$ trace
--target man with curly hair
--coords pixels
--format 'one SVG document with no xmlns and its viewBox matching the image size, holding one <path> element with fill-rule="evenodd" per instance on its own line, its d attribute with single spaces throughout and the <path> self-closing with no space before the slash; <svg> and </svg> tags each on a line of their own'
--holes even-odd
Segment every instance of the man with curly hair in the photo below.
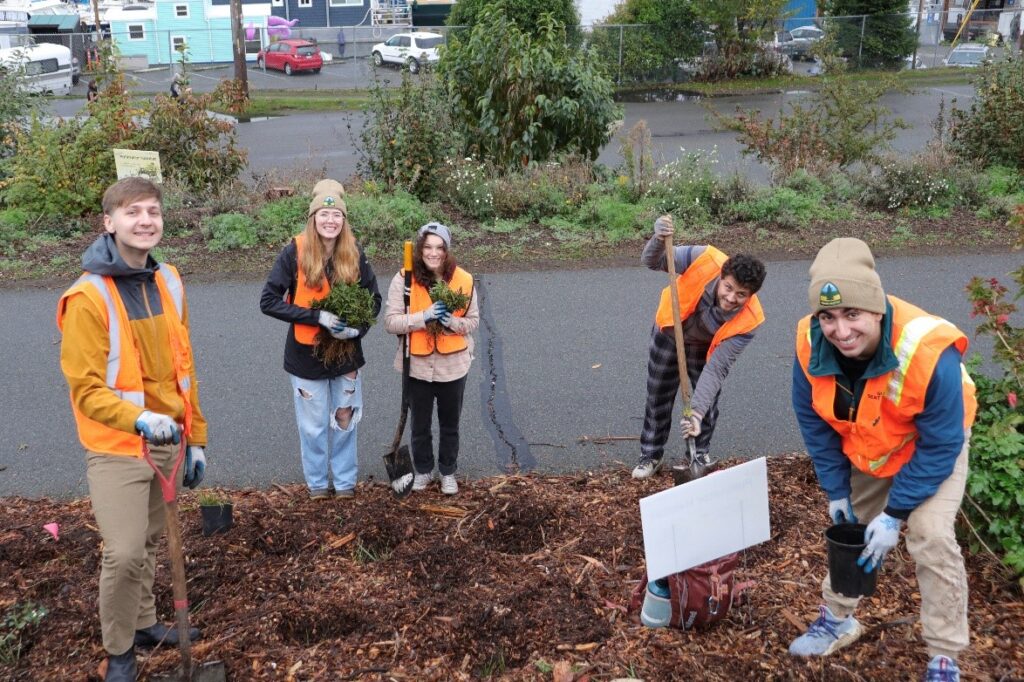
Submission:
<svg viewBox="0 0 1024 682">
<path fill-rule="evenodd" d="M 711 245 L 674 246 L 674 259 L 683 331 L 687 372 L 694 389 L 691 405 L 693 415 L 681 423 L 683 437 L 694 437 L 698 462 L 706 466 L 712 462 L 709 450 L 718 415 L 718 400 L 723 383 L 735 361 L 753 338 L 755 329 L 764 322 L 764 315 L 756 293 L 762 286 L 766 273 L 765 264 L 752 256 L 741 254 L 729 257 Z M 641 439 L 641 457 L 632 474 L 634 478 L 645 479 L 657 473 L 664 463 L 664 447 L 669 435 L 673 406 L 680 382 L 674 334 L 670 286 L 662 291 L 650 342 L 646 407 Z M 640 261 L 652 270 L 668 271 L 665 238 L 675 234 L 671 216 L 665 215 L 655 221 L 654 234 L 643 250 Z"/>
</svg>

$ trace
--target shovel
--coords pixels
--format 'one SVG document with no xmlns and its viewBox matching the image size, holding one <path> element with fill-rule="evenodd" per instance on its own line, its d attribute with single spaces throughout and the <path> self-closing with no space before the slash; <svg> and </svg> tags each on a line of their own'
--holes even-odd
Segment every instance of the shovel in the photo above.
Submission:
<svg viewBox="0 0 1024 682">
<path fill-rule="evenodd" d="M 410 347 L 408 333 L 402 336 L 403 366 L 400 417 L 390 450 L 383 457 L 392 492 L 399 498 L 403 498 L 411 492 L 414 478 L 414 469 L 410 451 L 408 445 L 400 445 L 405 428 L 409 406 L 408 401 L 407 388 L 410 370 Z M 404 290 L 403 294 L 405 313 L 409 315 L 413 261 L 413 245 L 411 241 L 404 241 Z"/>
<path fill-rule="evenodd" d="M 167 680 L 171 682 L 225 682 L 226 678 L 225 668 L 221 661 L 213 661 L 194 667 L 192 663 L 187 593 L 181 535 L 176 497 L 176 480 L 185 455 L 186 442 L 183 438 L 170 478 L 165 477 L 152 458 L 147 443 L 143 439 L 143 457 L 155 473 L 159 481 L 165 505 L 168 548 L 171 561 L 173 601 L 175 610 L 181 657 L 181 667 L 179 671 L 166 676 L 152 676 L 152 680 Z"/>
<path fill-rule="evenodd" d="M 677 366 L 680 378 L 680 387 L 682 399 L 682 411 L 684 419 L 690 419 L 693 413 L 691 403 L 691 386 L 687 370 L 676 273 L 675 269 L 673 240 L 670 234 L 664 237 L 667 267 L 670 284 L 670 290 L 677 361 Z M 672 470 L 675 484 L 681 484 L 701 477 L 716 468 L 713 462 L 697 455 L 694 437 L 685 437 L 687 452 L 684 456 L 684 464 L 672 466 Z"/>
</svg>

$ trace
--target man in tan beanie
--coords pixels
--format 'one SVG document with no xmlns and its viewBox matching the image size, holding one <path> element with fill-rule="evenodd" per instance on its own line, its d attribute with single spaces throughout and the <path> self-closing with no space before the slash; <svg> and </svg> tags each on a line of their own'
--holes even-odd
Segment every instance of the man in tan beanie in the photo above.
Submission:
<svg viewBox="0 0 1024 682">
<path fill-rule="evenodd" d="M 867 572 L 878 570 L 885 555 L 898 544 L 901 526 L 906 525 L 907 549 L 914 560 L 920 593 L 922 631 L 931 659 L 924 679 L 935 682 L 960 680 L 956 657 L 968 644 L 966 572 L 953 527 L 966 485 L 970 431 L 976 409 L 974 385 L 961 362 L 969 341 L 954 325 L 893 296 L 885 297 L 869 246 L 857 238 L 838 238 L 821 248 L 810 268 L 809 304 L 812 312 L 797 325 L 792 400 L 804 441 L 829 504 L 828 512 L 833 523 L 866 522 L 865 549 L 856 563 Z M 825 656 L 857 640 L 863 631 L 853 614 L 860 598 L 834 592 L 828 573 L 822 583 L 823 601 L 818 619 L 789 646 L 795 656 Z"/>
</svg>

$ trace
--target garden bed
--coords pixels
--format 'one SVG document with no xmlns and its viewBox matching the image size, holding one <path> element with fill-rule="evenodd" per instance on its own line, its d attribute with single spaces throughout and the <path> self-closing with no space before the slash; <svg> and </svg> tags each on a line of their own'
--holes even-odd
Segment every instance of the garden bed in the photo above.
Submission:
<svg viewBox="0 0 1024 682">
<path fill-rule="evenodd" d="M 789 657 L 786 646 L 815 614 L 824 564 L 825 501 L 807 458 L 793 455 L 769 459 L 772 540 L 745 552 L 740 577 L 757 581 L 749 601 L 707 632 L 685 632 L 641 627 L 626 615 L 630 593 L 644 572 L 638 500 L 671 484 L 667 475 L 636 483 L 625 469 L 556 477 L 533 474 L 464 482 L 459 496 L 445 498 L 435 489 L 397 502 L 380 482 L 361 483 L 353 500 L 310 501 L 300 485 L 232 491 L 236 527 L 223 536 L 202 538 L 194 493 L 183 495 L 183 522 L 193 620 L 205 633 L 192 651 L 198 660 L 223 659 L 231 679 L 464 680 L 486 678 L 515 680 L 710 679 L 889 680 L 919 678 L 927 661 L 917 621 L 919 601 L 913 567 L 902 548 L 887 560 L 878 593 L 859 612 L 867 632 L 859 643 L 824 660 L 801 662 Z M 96 607 L 100 541 L 87 501 L 61 502 L 7 498 L 0 509 L 0 609 L 32 600 L 49 610 L 40 626 L 25 630 L 25 649 L 16 667 L 0 668 L 5 680 L 92 679 L 103 656 Z M 988 555 L 968 555 L 972 646 L 960 659 L 965 679 L 1018 679 L 1024 676 L 1024 652 L 1018 644 L 1024 621 L 1024 605 L 1001 566 Z M 139 657 L 142 676 L 171 671 L 177 660 L 176 650 L 160 649 Z M 161 548 L 157 576 L 157 604 L 163 618 L 171 620 L 167 557 Z M 41 526 L 59 522 L 61 539 L 55 542 Z"/>
</svg>

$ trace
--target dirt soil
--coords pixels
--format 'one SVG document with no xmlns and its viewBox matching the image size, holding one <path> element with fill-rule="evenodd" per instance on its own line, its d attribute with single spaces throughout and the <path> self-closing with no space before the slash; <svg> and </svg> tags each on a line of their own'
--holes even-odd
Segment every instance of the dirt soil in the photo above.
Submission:
<svg viewBox="0 0 1024 682">
<path fill-rule="evenodd" d="M 623 678 L 724 680 L 904 680 L 921 678 L 926 660 L 918 619 L 919 597 L 912 563 L 901 546 L 887 561 L 876 593 L 858 612 L 866 631 L 860 642 L 823 660 L 803 662 L 789 657 L 785 647 L 815 615 L 826 561 L 823 540 L 826 502 L 807 458 L 794 455 L 769 459 L 772 540 L 745 552 L 740 577 L 757 581 L 746 604 L 733 609 L 725 620 L 702 632 L 645 628 L 627 614 L 630 594 L 644 572 L 638 499 L 672 485 L 668 474 L 636 483 L 625 469 L 566 476 L 505 476 L 463 483 L 458 497 L 444 497 L 435 488 L 397 502 L 380 482 L 360 483 L 355 498 L 312 502 L 300 486 L 276 486 L 268 490 L 230 490 L 236 526 L 224 535 L 203 538 L 195 494 L 183 494 L 183 523 L 192 618 L 205 634 L 192 651 L 198 661 L 222 659 L 232 680 L 554 680 L 561 682 Z M 66 503 L 8 497 L 0 507 L 0 610 L 30 599 L 49 610 L 40 626 L 23 631 L 21 658 L 14 667 L 0 667 L 0 680 L 93 680 L 103 655 L 96 605 L 101 544 L 87 500 Z M 968 554 L 972 646 L 960 658 L 964 680 L 1024 679 L 1024 605 L 1014 583 L 990 555 Z M 179 658 L 176 649 L 160 648 L 139 655 L 142 678 L 172 671 Z M 168 560 L 161 547 L 157 573 L 157 603 L 162 619 L 172 621 Z M 60 538 L 56 542 L 41 526 L 59 522 Z"/>
</svg>

